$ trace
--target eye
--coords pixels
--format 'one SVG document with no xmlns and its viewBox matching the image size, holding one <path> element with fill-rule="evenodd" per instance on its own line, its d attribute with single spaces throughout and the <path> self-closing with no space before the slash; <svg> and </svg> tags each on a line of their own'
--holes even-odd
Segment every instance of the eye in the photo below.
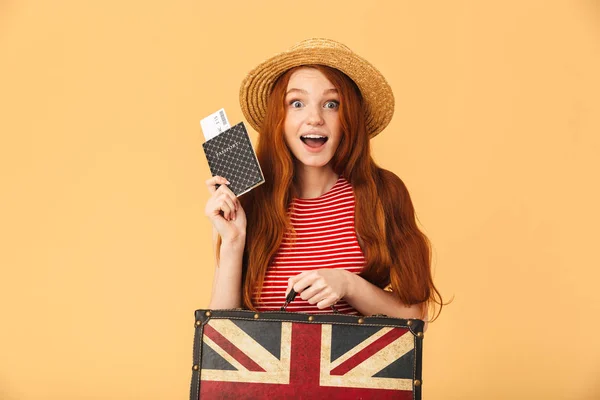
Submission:
<svg viewBox="0 0 600 400">
<path fill-rule="evenodd" d="M 298 108 L 302 106 L 302 102 L 298 100 L 292 100 L 288 103 L 293 107 L 291 108 Z"/>
<path fill-rule="evenodd" d="M 335 100 L 330 100 L 332 101 L 328 101 L 325 105 L 325 108 L 334 109 L 338 108 L 340 103 L 339 102 Z"/>
</svg>

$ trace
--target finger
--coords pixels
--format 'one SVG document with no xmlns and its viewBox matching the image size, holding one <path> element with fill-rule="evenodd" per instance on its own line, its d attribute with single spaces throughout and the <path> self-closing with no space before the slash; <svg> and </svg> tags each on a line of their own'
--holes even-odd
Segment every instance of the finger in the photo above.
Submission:
<svg viewBox="0 0 600 400">
<path fill-rule="evenodd" d="M 288 286 L 286 289 L 286 297 L 297 282 L 304 277 L 307 273 L 308 272 L 303 272 L 301 273 L 296 275 L 289 278 L 288 281 Z M 297 291 L 296 291 L 297 293 L 299 292 Z"/>
<path fill-rule="evenodd" d="M 215 176 L 205 181 L 209 191 L 211 194 L 215 192 L 217 190 L 216 185 L 218 184 L 223 185 L 230 184 L 228 180 L 225 178 L 219 176 Z"/>
<path fill-rule="evenodd" d="M 308 287 L 314 284 L 317 279 L 319 279 L 319 276 L 312 273 L 305 275 L 296 281 L 296 282 L 293 286 L 294 290 L 298 293 L 300 293 Z"/>
<path fill-rule="evenodd" d="M 307 297 L 306 302 L 307 300 L 309 304 L 314 305 L 330 297 L 330 295 L 331 291 L 326 288 L 323 288 L 322 290 L 314 294 L 313 296 Z"/>
<path fill-rule="evenodd" d="M 235 213 L 236 207 L 233 200 L 228 196 L 224 194 L 220 197 L 220 200 L 221 204 L 226 204 L 232 214 L 231 216 L 232 218 Z"/>
<path fill-rule="evenodd" d="M 241 204 L 240 201 L 237 196 L 233 193 L 229 187 L 225 185 L 221 185 L 218 189 L 213 192 L 212 191 L 212 195 L 216 197 L 219 196 L 226 196 L 230 198 L 233 205 L 233 207 L 236 211 L 240 208 Z"/>
<path fill-rule="evenodd" d="M 229 220 L 232 212 L 231 208 L 226 204 L 228 203 L 221 203 L 221 204 L 217 206 L 214 210 L 214 215 L 219 215 L 222 210 L 223 214 L 223 217 L 227 220 Z"/>
<path fill-rule="evenodd" d="M 221 185 L 218 190 L 217 188 L 217 192 L 221 195 L 226 196 L 231 202 L 232 208 L 236 210 L 237 211 L 241 205 L 239 200 L 237 196 L 232 192 L 230 188 L 224 185 Z"/>
<path fill-rule="evenodd" d="M 325 298 L 317 303 L 317 308 L 322 309 L 324 309 L 330 307 L 335 304 L 338 300 L 336 296 L 332 295 L 330 295 Z"/>
<path fill-rule="evenodd" d="M 319 298 L 313 303 L 311 304 L 314 304 L 323 299 L 321 298 L 327 295 L 327 293 L 323 294 L 323 292 L 326 287 L 325 285 L 318 283 L 320 282 L 315 282 L 310 286 L 304 289 L 300 295 L 300 296 L 303 300 L 307 300 L 312 298 L 318 295 L 319 293 Z"/>
<path fill-rule="evenodd" d="M 285 294 L 287 298 L 287 296 L 295 284 L 300 278 L 304 273 L 302 273 L 297 275 L 296 275 L 289 278 L 288 280 L 288 284 Z"/>
</svg>

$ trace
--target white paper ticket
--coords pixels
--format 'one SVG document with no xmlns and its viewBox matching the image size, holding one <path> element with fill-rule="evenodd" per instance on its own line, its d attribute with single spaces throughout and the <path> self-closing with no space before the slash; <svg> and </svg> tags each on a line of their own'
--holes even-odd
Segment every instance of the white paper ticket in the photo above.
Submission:
<svg viewBox="0 0 600 400">
<path fill-rule="evenodd" d="M 200 123 L 205 139 L 209 140 L 213 138 L 222 132 L 225 131 L 231 127 L 226 116 L 224 108 L 221 109 L 205 118 L 200 121 Z"/>
</svg>

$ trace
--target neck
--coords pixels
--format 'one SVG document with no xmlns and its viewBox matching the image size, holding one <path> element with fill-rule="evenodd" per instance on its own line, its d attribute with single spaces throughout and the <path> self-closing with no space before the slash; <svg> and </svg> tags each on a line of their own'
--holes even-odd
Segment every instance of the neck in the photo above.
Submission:
<svg viewBox="0 0 600 400">
<path fill-rule="evenodd" d="M 329 165 L 320 168 L 301 165 L 296 165 L 295 177 L 294 181 L 299 198 L 306 199 L 316 198 L 325 193 L 333 187 L 340 176 L 334 172 Z"/>
</svg>

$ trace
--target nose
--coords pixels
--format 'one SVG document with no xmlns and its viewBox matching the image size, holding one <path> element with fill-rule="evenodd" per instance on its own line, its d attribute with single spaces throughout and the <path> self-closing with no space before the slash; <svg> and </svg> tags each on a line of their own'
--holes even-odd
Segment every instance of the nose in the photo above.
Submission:
<svg viewBox="0 0 600 400">
<path fill-rule="evenodd" d="M 310 125 L 321 125 L 323 122 L 323 120 L 321 112 L 321 108 L 318 106 L 314 106 L 309 108 L 309 113 L 307 119 L 307 123 Z"/>
</svg>

